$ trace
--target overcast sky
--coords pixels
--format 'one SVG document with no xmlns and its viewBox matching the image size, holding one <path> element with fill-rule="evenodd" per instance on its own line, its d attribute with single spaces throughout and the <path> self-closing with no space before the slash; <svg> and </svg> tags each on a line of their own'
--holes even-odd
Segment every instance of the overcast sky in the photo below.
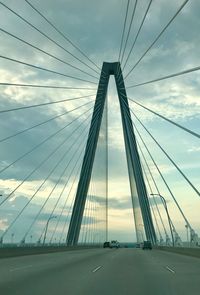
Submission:
<svg viewBox="0 0 200 295">
<path fill-rule="evenodd" d="M 0 171 L 9 166 L 6 170 L 0 172 L 0 187 L 2 199 L 7 198 L 12 191 L 19 187 L 0 208 L 0 233 L 6 230 L 25 204 L 30 203 L 16 223 L 9 230 L 5 236 L 5 241 L 10 241 L 14 232 L 16 241 L 22 239 L 32 222 L 34 217 L 44 204 L 44 208 L 27 236 L 27 240 L 38 240 L 60 195 L 60 199 L 53 213 L 54 218 L 49 225 L 49 237 L 53 232 L 58 219 L 59 223 L 54 239 L 61 239 L 63 228 L 69 221 L 66 217 L 71 210 L 74 195 L 80 169 L 99 77 L 99 70 L 62 37 L 23 0 L 3 0 L 0 4 L 0 82 L 50 85 L 89 88 L 76 90 L 44 89 L 0 86 L 0 109 L 4 110 L 34 104 L 83 96 L 90 96 L 82 99 L 53 105 L 0 114 L 1 127 L 0 132 L 1 150 Z M 114 62 L 118 60 L 121 39 L 127 1 L 121 0 L 84 1 L 78 0 L 30 0 L 46 17 L 92 60 L 101 68 L 103 61 Z M 190 0 L 153 47 L 124 82 L 127 87 L 191 68 L 199 66 L 200 24 L 200 5 L 198 1 Z M 109 202 L 109 237 L 123 241 L 135 241 L 134 223 L 118 99 L 113 77 L 111 77 L 108 92 L 108 108 Z M 199 71 L 193 73 L 139 87 L 126 89 L 128 96 L 174 121 L 198 133 L 200 132 L 200 101 L 199 97 L 200 87 Z M 200 147 L 198 139 L 150 113 L 130 101 L 131 108 L 195 186 L 199 190 L 200 162 Z M 193 228 L 200 236 L 199 213 L 200 198 L 172 165 L 140 125 L 133 117 L 136 125 Z M 123 72 L 125 76 L 161 31 L 184 1 L 153 0 L 148 14 L 129 60 Z M 90 222 L 97 221 L 97 228 L 105 229 L 105 204 L 102 200 L 105 193 L 105 137 L 105 127 L 101 133 L 93 176 L 95 183 L 89 190 L 91 197 L 87 205 L 91 213 Z M 166 198 L 170 213 L 175 226 L 182 238 L 186 239 L 185 223 L 147 153 L 138 139 L 157 183 L 161 194 Z M 140 0 L 137 7 L 125 53 L 125 59 L 136 35 L 149 1 Z M 18 60 L 78 78 L 87 81 L 82 81 L 36 69 L 4 59 L 2 56 Z M 80 69 L 75 69 L 19 41 L 1 30 L 6 31 Z M 60 45 L 59 47 L 2 5 L 2 2 Z M 2 142 L 1 140 L 31 126 L 41 123 L 61 114 L 58 118 Z M 63 130 L 25 157 L 12 165 L 9 165 L 62 128 Z M 133 0 L 130 3 L 127 25 L 129 25 L 134 4 Z M 158 204 L 165 223 L 167 219 L 162 205 L 158 199 Z M 31 173 L 45 158 L 46 162 L 33 173 Z M 164 237 L 162 226 L 155 209 L 160 229 Z M 152 190 L 157 193 L 152 181 L 149 177 Z M 49 173 L 51 175 L 44 184 L 40 186 Z M 67 180 L 65 191 L 61 193 Z M 63 113 L 77 108 L 68 114 Z M 20 183 L 31 174 L 23 184 Z M 39 187 L 37 194 L 31 199 Z M 69 198 L 65 204 L 67 194 Z M 48 197 L 49 201 L 43 204 Z M 99 238 L 96 233 L 95 240 Z"/>
</svg>

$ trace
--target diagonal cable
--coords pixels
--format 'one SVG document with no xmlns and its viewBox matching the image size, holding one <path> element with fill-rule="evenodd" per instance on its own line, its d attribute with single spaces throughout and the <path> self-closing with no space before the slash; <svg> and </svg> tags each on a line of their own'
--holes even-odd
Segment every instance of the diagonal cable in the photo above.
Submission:
<svg viewBox="0 0 200 295">
<path fill-rule="evenodd" d="M 96 90 L 95 88 L 81 87 L 72 87 L 51 85 L 45 85 L 31 84 L 15 83 L 0 82 L 0 86 L 6 86 L 23 87 L 38 88 L 55 89 L 76 90 Z"/>
<path fill-rule="evenodd" d="M 83 70 L 73 65 L 58 57 L 50 53 L 45 50 L 44 50 L 21 38 L 15 35 L 0 27 L 0 31 L 8 35 L 29 46 L 50 57 L 62 63 L 67 65 L 72 68 L 79 71 L 84 74 L 88 75 L 93 78 L 98 79 L 97 77 L 90 74 L 91 73 L 86 72 Z"/>
<path fill-rule="evenodd" d="M 0 4 L 10 11 L 11 12 L 18 17 L 27 24 L 38 32 L 50 41 L 66 52 L 74 58 L 83 64 L 87 67 L 94 71 L 98 74 L 100 73 L 96 71 L 91 67 L 76 56 L 61 45 L 46 34 L 31 23 L 15 11 L 9 7 L 4 3 L 1 1 L 0 0 Z"/>
<path fill-rule="evenodd" d="M 60 236 L 60 241 L 61 241 L 64 231 L 65 228 L 67 224 L 69 217 L 69 213 L 71 212 L 73 203 L 74 203 L 76 195 L 76 192 L 72 201 L 72 202 L 68 211 L 67 217 L 62 229 L 62 232 Z M 98 118 L 99 116 L 99 112 L 97 116 L 96 114 L 97 118 L 96 116 L 95 121 L 92 122 L 93 123 L 93 127 L 91 124 L 92 129 L 91 129 L 93 134 L 94 130 L 94 128 L 95 122 Z M 91 145 L 90 144 L 89 149 L 91 149 Z M 88 158 L 88 155 L 87 156 Z"/>
<path fill-rule="evenodd" d="M 198 71 L 200 70 L 200 66 L 196 67 L 195 67 L 179 72 L 175 73 L 165 76 L 152 80 L 137 84 L 130 86 L 126 87 L 129 88 L 133 88 L 138 87 L 149 84 L 160 81 L 174 77 L 180 76 L 186 74 L 193 72 Z"/>
<path fill-rule="evenodd" d="M 94 231 L 94 225 L 95 219 L 94 212 L 95 214 L 94 209 L 94 189 L 92 184 L 91 193 L 91 222 L 89 236 L 89 241 L 91 245 L 93 243 Z"/>
<path fill-rule="evenodd" d="M 93 84 L 97 84 L 98 83 L 87 80 L 76 77 L 59 72 L 46 68 L 35 65 L 21 61 L 17 59 L 15 59 L 1 55 L 0 54 L 0 58 L 13 62 L 27 66 L 33 68 L 47 72 L 61 76 L 62 76 L 73 79 L 83 82 L 85 82 Z"/>
<path fill-rule="evenodd" d="M 92 147 L 93 149 L 92 141 L 92 137 L 93 135 L 96 131 L 96 122 L 98 118 L 98 121 L 101 117 L 101 115 L 99 111 L 98 112 L 96 115 L 95 120 L 96 121 L 92 120 L 90 129 L 91 131 L 91 133 L 89 137 L 88 136 L 87 148 L 87 152 L 84 157 L 83 165 L 85 165 L 82 168 L 84 167 L 85 171 L 86 174 L 90 174 L 89 169 L 90 162 L 89 164 L 88 160 L 89 154 L 92 153 Z M 83 207 L 85 204 L 85 199 L 83 200 L 82 201 L 81 199 Z M 80 212 L 80 208 L 77 212 L 77 216 L 79 216 Z M 76 231 L 77 223 L 76 221 L 75 227 L 75 231 Z M 101 106 L 101 101 L 100 104 Z M 86 159 L 85 157 L 86 155 Z M 90 176 L 91 178 L 91 175 Z"/>
<path fill-rule="evenodd" d="M 154 210 L 154 206 L 158 204 L 155 202 L 155 198 L 153 195 L 154 204 L 151 199 L 152 198 L 148 198 L 149 200 L 150 208 L 152 208 L 152 210 L 155 221 L 158 231 L 160 238 L 161 239 L 163 239 L 162 236 L 158 222 L 157 217 Z M 150 193 L 153 193 L 151 185 L 147 175 L 147 173 L 143 164 L 144 163 L 140 163 L 142 164 L 142 169 L 144 173 L 144 175 L 146 179 L 149 189 Z M 157 211 L 158 211 L 157 205 L 156 207 Z"/>
<path fill-rule="evenodd" d="M 153 0 L 150 0 L 148 6 L 146 10 L 143 18 L 137 33 L 132 45 L 127 57 L 123 66 L 122 70 L 123 72 L 129 59 L 135 45 L 139 35 L 144 23 L 149 10 Z"/>
<path fill-rule="evenodd" d="M 146 143 L 144 141 L 139 131 L 133 121 L 131 117 L 130 113 L 127 113 L 127 114 L 131 121 L 141 140 L 150 157 L 156 168 L 163 181 L 169 192 L 174 201 L 182 216 L 189 228 L 192 230 L 192 228 L 183 211 L 180 206 L 167 182 L 164 177 L 160 170 L 160 169 L 157 164 L 148 148 Z M 123 102 L 126 103 L 126 104 L 129 110 L 133 113 L 127 104 L 126 101 Z"/>
<path fill-rule="evenodd" d="M 9 136 L 5 137 L 1 139 L 0 138 L 0 143 L 1 143 L 7 140 L 17 136 L 33 129 L 37 127 L 41 126 L 54 120 L 63 116 L 67 115 L 67 114 L 79 109 L 84 106 L 89 105 L 87 104 L 91 104 L 91 102 L 87 103 L 86 103 L 71 110 L 65 112 L 59 115 L 53 117 L 49 119 L 32 126 L 29 127 L 16 133 Z"/>
<path fill-rule="evenodd" d="M 196 193 L 199 197 L 200 196 L 200 192 L 198 190 L 188 178 L 179 167 L 174 161 L 168 154 L 164 149 L 154 137 L 151 133 L 145 126 L 138 117 L 132 110 L 124 99 L 123 100 L 124 102 L 130 111 L 140 124 L 145 130 L 156 144 L 162 151 L 168 159 L 178 171 L 183 177 L 191 187 Z M 132 121 L 132 118 L 129 119 Z M 122 97 L 124 96 L 123 94 Z"/>
<path fill-rule="evenodd" d="M 68 37 L 60 30 L 43 14 L 34 6 L 33 5 L 33 4 L 29 2 L 31 1 L 25 0 L 26 3 L 30 6 L 44 19 L 45 19 L 48 24 L 55 29 L 57 33 L 58 33 L 67 41 L 76 49 L 89 61 L 98 69 L 101 70 L 101 69 L 95 62 L 91 60 L 92 59 L 87 56 L 89 55 L 87 55 L 76 45 L 68 38 L 70 37 Z"/>
<path fill-rule="evenodd" d="M 74 203 L 76 195 L 76 194 L 75 192 L 71 202 L 70 206 L 69 206 L 67 214 L 66 219 L 62 228 L 61 234 L 60 236 L 59 243 L 60 243 L 64 233 L 65 228 L 69 220 L 69 216 L 72 211 L 72 207 Z"/>
<path fill-rule="evenodd" d="M 119 62 L 121 58 L 121 53 L 124 40 L 125 29 L 126 27 L 128 12 L 130 1 L 131 0 L 127 0 L 127 4 L 126 9 L 125 17 L 124 21 L 122 34 L 120 47 L 118 59 Z"/>
<path fill-rule="evenodd" d="M 130 34 L 130 33 L 132 26 L 133 21 L 135 14 L 136 9 L 138 1 L 139 0 L 135 0 L 134 8 L 133 9 L 131 19 L 129 26 L 127 35 L 124 47 L 122 54 L 121 60 L 121 64 L 123 62 L 124 56 L 126 49 L 128 41 Z"/>
<path fill-rule="evenodd" d="M 160 114 L 145 106 L 134 100 L 130 98 L 128 98 L 128 99 L 141 107 L 154 114 L 158 116 L 168 122 L 178 127 L 192 135 L 198 138 L 200 138 L 200 134 L 197 133 L 177 123 Z"/>
<path fill-rule="evenodd" d="M 47 176 L 40 185 L 32 196 L 26 204 L 22 209 L 11 223 L 7 229 L 6 229 L 1 237 L 2 239 L 8 231 L 13 225 L 16 221 L 21 215 L 33 199 L 42 187 L 54 172 L 56 169 L 64 159 L 68 153 L 74 145 L 75 143 L 76 145 L 76 140 L 75 140 L 68 150 L 64 153 L 60 159 L 56 164 L 50 171 Z M 67 138 L 68 141 L 69 137 L 69 135 Z M 83 125 L 81 123 L 81 125 L 79 127 Z"/>
<path fill-rule="evenodd" d="M 79 150 L 79 149 L 84 145 L 79 143 L 82 143 L 82 138 L 84 138 L 84 133 L 81 138 L 79 135 L 67 151 L 63 156 L 58 163 L 60 164 L 68 154 L 70 150 L 71 150 L 74 145 L 78 143 L 78 147 L 74 152 L 72 156 L 68 162 L 67 160 L 67 164 L 64 169 L 61 173 L 58 179 L 53 187 L 50 192 L 48 196 L 37 214 L 27 231 L 22 240 L 26 241 L 25 240 L 26 238 L 36 221 L 40 215 L 42 211 L 46 205 L 56 188 L 60 182 L 62 178 L 67 170 L 72 161 Z M 77 141 L 78 138 L 78 142 Z"/>
<path fill-rule="evenodd" d="M 157 186 L 152 174 L 150 169 L 143 152 L 138 142 L 137 143 L 137 144 L 141 153 L 145 163 L 151 176 L 154 181 L 154 183 L 156 186 L 157 189 Z M 153 199 L 156 206 L 157 211 L 158 211 L 161 222 L 164 229 L 164 231 L 167 237 L 167 233 L 163 220 L 158 207 L 157 204 L 157 203 L 154 198 L 154 197 L 153 195 Z M 147 175 L 146 176 L 146 178 L 148 183 L 150 187 L 151 190 L 151 188 L 150 183 L 149 183 Z M 128 107 L 129 111 L 131 111 L 131 110 L 127 104 L 126 102 L 126 104 Z M 129 114 L 127 112 L 128 117 L 129 116 L 130 112 Z M 132 121 L 133 126 L 135 126 L 133 122 Z M 130 119 L 132 122 L 131 116 Z M 130 121 L 128 121 L 129 123 L 130 125 Z M 144 171 L 146 173 L 145 168 Z"/>
<path fill-rule="evenodd" d="M 138 141 L 137 144 L 138 146 L 145 163 L 146 166 L 153 182 L 156 187 L 157 188 L 158 188 L 156 183 L 149 166 L 147 162 L 146 158 Z M 162 224 L 165 234 L 167 237 L 167 233 L 166 228 L 163 221 L 161 214 L 154 196 L 153 193 L 150 183 L 149 183 L 150 191 L 151 191 L 154 202 L 154 203 L 156 206 L 157 211 L 159 215 L 160 220 Z M 147 175 L 146 174 L 146 179 L 148 179 Z M 158 192 L 160 195 L 159 189 Z M 149 180 L 147 181 L 149 182 Z"/>
<path fill-rule="evenodd" d="M 200 192 L 198 190 L 188 178 L 179 167 L 174 161 L 168 154 L 155 138 L 151 133 L 144 125 L 135 113 L 130 109 L 134 116 L 142 126 L 149 135 L 153 140 L 156 144 L 162 151 L 169 160 L 173 165 L 179 172 L 191 187 L 196 193 L 199 197 L 200 196 Z"/>
<path fill-rule="evenodd" d="M 50 217 L 54 215 L 53 214 L 61 198 L 68 183 L 71 177 L 73 172 L 74 172 L 74 170 L 77 165 L 79 160 L 80 160 L 81 156 L 82 155 L 84 150 L 80 153 L 80 154 L 70 174 L 60 194 L 57 200 L 51 213 Z M 81 147 L 85 145 L 81 145 L 74 154 L 71 159 L 75 156 L 77 152 L 80 148 Z M 44 231 L 43 231 L 40 238 L 40 240 L 42 236 Z M 87 135 L 87 132 L 86 133 Z"/>
<path fill-rule="evenodd" d="M 68 200 L 75 183 L 77 180 L 77 178 L 80 173 L 80 171 L 82 163 L 81 162 L 77 170 L 73 181 L 68 194 L 62 207 L 61 212 L 58 219 L 57 220 L 56 224 L 50 239 L 50 243 L 51 243 L 56 232 L 57 228 L 59 224 L 64 211 L 66 208 L 67 202 Z M 81 153 L 77 160 L 70 176 L 65 183 L 65 184 L 59 196 L 59 198 L 62 197 L 63 194 L 69 182 L 69 180 L 71 177 L 81 157 Z"/>
<path fill-rule="evenodd" d="M 84 237 L 83 244 L 87 244 L 86 243 L 88 228 L 88 219 L 89 203 L 91 195 L 90 194 L 90 190 L 88 190 L 88 193 L 86 202 L 84 210 L 84 214 L 83 215 L 81 227 L 83 227 L 82 231 L 83 231 L 82 237 L 83 235 Z"/>
<path fill-rule="evenodd" d="M 190 0 L 185 0 L 173 16 L 170 20 L 161 31 L 159 34 L 147 49 L 142 55 L 139 59 L 126 75 L 124 78 L 124 80 L 127 79 L 127 78 L 136 67 L 141 61 L 144 57 L 151 49 L 159 39 L 166 30 L 178 15 L 187 3 Z"/>
<path fill-rule="evenodd" d="M 37 166 L 22 180 L 20 184 L 16 186 L 14 190 L 9 194 L 7 196 L 0 204 L 0 206 L 12 196 L 17 190 L 20 187 L 37 171 L 45 163 L 62 147 L 74 133 L 75 132 L 82 126 L 82 124 L 85 120 L 81 122 L 76 129 L 71 132 L 62 142 L 58 144 L 54 150 Z M 85 119 L 87 120 L 89 117 L 89 116 Z"/>
<path fill-rule="evenodd" d="M 31 150 L 27 151 L 26 153 L 22 155 L 11 163 L 5 167 L 0 170 L 0 173 L 4 172 L 6 170 L 10 167 L 12 166 L 25 157 L 34 151 L 45 143 L 52 138 L 58 134 L 66 128 L 70 126 L 70 125 L 76 121 L 82 116 L 94 107 L 91 107 L 91 108 L 80 115 L 73 120 L 69 123 L 64 126 L 55 132 L 51 134 L 51 135 L 47 137 L 42 141 L 38 144 L 34 146 Z"/>
<path fill-rule="evenodd" d="M 158 172 L 166 187 L 169 193 L 174 201 L 182 216 L 186 223 L 189 227 L 190 229 L 192 228 L 184 213 L 179 204 L 176 198 L 168 184 L 163 175 L 160 169 L 152 155 L 150 151 L 142 137 L 138 129 L 134 123 L 133 121 L 132 123 L 139 137 L 145 148 Z"/>
<path fill-rule="evenodd" d="M 59 100 L 60 101 L 52 101 L 45 103 L 38 104 L 26 106 L 20 107 L 4 110 L 0 110 L 0 114 L 3 113 L 5 113 L 15 111 L 27 109 L 38 107 L 50 105 L 54 104 L 61 103 L 69 101 L 76 100 L 84 98 L 86 98 L 96 95 L 94 94 L 90 94 L 92 95 L 88 95 L 74 98 Z"/>
</svg>

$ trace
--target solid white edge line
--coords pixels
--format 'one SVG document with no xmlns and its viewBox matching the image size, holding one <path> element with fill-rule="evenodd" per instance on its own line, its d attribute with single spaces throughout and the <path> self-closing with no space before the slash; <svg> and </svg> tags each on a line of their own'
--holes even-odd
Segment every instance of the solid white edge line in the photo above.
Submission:
<svg viewBox="0 0 200 295">
<path fill-rule="evenodd" d="M 171 272 L 174 273 L 176 272 L 170 268 L 167 266 L 166 265 L 166 269 Z"/>
<path fill-rule="evenodd" d="M 102 266 L 100 266 L 96 268 L 92 271 L 94 273 L 99 270 Z"/>
</svg>

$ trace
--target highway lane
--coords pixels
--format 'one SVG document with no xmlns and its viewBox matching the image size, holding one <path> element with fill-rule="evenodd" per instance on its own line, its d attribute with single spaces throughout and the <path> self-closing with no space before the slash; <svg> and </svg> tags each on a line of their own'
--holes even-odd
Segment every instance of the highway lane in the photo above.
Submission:
<svg viewBox="0 0 200 295">
<path fill-rule="evenodd" d="M 145 251 L 138 249 L 89 249 L 85 250 L 79 250 L 56 253 L 1 259 L 0 262 L 0 295 L 62 295 L 66 294 L 75 295 L 120 295 L 152 295 L 200 295 L 200 259 L 157 250 Z"/>
</svg>

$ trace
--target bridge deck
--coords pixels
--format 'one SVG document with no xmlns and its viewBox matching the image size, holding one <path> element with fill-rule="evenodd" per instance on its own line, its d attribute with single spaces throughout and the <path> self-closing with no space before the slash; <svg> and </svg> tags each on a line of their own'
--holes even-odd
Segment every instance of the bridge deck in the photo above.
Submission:
<svg viewBox="0 0 200 295">
<path fill-rule="evenodd" d="M 140 249 L 90 249 L 58 253 L 10 258 L 1 260 L 0 271 L 0 288 L 1 294 L 11 295 L 32 295 L 41 294 L 56 295 L 54 294 L 64 295 L 68 294 L 73 295 L 85 294 L 90 295 L 113 295 L 111 294 L 119 295 L 141 295 L 145 294 L 162 295 L 174 294 L 179 295 L 195 295 L 199 294 L 200 286 L 199 276 L 200 272 L 200 259 L 157 250 L 149 251 L 143 251 Z"/>
</svg>

